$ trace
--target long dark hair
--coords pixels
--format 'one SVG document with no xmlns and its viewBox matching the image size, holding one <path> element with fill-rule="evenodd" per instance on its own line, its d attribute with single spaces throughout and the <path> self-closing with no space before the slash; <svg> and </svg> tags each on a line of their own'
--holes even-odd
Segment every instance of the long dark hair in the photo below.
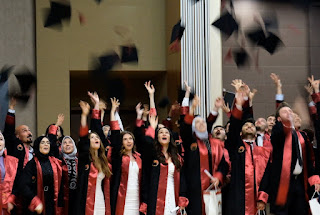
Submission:
<svg viewBox="0 0 320 215">
<path fill-rule="evenodd" d="M 159 160 L 162 164 L 167 164 L 166 161 L 166 159 L 162 152 L 162 146 L 158 140 L 158 134 L 161 128 L 162 129 L 167 129 L 169 132 L 170 136 L 170 140 L 169 145 L 167 150 L 168 154 L 171 158 L 173 163 L 178 171 L 181 169 L 182 165 L 179 158 L 178 149 L 173 139 L 173 136 L 170 130 L 166 127 L 164 127 L 157 129 L 157 130 L 155 138 L 155 147 L 156 155 Z"/>
<path fill-rule="evenodd" d="M 120 133 L 121 139 L 120 137 L 121 141 L 121 148 L 120 153 L 121 157 L 123 155 L 125 155 L 125 149 L 123 145 L 123 137 L 126 133 L 127 134 L 131 135 L 133 139 L 134 145 L 132 149 L 132 152 L 133 154 L 137 152 L 136 151 L 135 138 L 133 133 L 129 131 L 123 131 Z"/>
<path fill-rule="evenodd" d="M 99 137 L 100 141 L 100 147 L 98 150 L 98 155 L 95 154 L 93 149 L 90 147 L 89 149 L 91 161 L 92 161 L 94 165 L 98 170 L 103 172 L 106 176 L 108 179 L 112 174 L 112 173 L 110 169 L 108 164 L 109 164 L 108 160 L 105 154 L 105 148 L 98 134 L 94 132 L 93 132 L 89 134 L 89 141 L 92 134 L 96 134 Z"/>
</svg>

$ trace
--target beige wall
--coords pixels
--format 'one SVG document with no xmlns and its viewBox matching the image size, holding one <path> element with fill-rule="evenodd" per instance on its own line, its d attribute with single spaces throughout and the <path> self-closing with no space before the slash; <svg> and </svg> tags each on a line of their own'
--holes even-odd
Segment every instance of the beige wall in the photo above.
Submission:
<svg viewBox="0 0 320 215">
<path fill-rule="evenodd" d="M 55 121 L 57 113 L 62 113 L 66 114 L 64 128 L 67 134 L 70 132 L 70 126 L 69 70 L 91 70 L 91 57 L 100 55 L 109 50 L 115 49 L 120 45 L 126 42 L 114 33 L 114 26 L 118 25 L 123 26 L 129 26 L 130 34 L 129 38 L 136 44 L 139 52 L 139 65 L 125 65 L 115 68 L 115 70 L 131 71 L 162 71 L 166 70 L 166 64 L 165 53 L 166 49 L 165 38 L 165 2 L 157 0 L 124 0 L 102 1 L 100 5 L 96 4 L 95 1 L 81 0 L 72 0 L 72 18 L 69 26 L 64 23 L 64 28 L 60 31 L 55 30 L 43 27 L 43 9 L 49 7 L 49 1 L 36 1 L 37 57 L 38 85 L 38 95 L 37 99 L 38 115 L 38 131 L 41 132 L 51 123 Z M 86 25 L 81 26 L 78 19 L 77 11 L 81 11 L 84 15 L 86 19 Z"/>
<path fill-rule="evenodd" d="M 254 24 L 253 17 L 255 14 L 275 11 L 278 18 L 279 31 L 278 35 L 283 41 L 285 46 L 273 55 L 271 55 L 264 50 L 260 48 L 260 60 L 259 60 L 261 71 L 257 71 L 254 66 L 254 61 L 252 61 L 253 65 L 248 69 L 244 69 L 238 70 L 235 64 L 223 63 L 223 87 L 233 91 L 233 87 L 230 85 L 232 80 L 236 78 L 240 78 L 252 88 L 256 88 L 259 92 L 254 99 L 254 117 L 265 117 L 275 112 L 275 95 L 276 91 L 273 83 L 270 78 L 270 73 L 275 73 L 279 75 L 282 81 L 283 91 L 285 95 L 285 99 L 289 104 L 293 104 L 297 95 L 306 93 L 303 86 L 307 81 L 307 76 L 309 75 L 308 50 L 308 35 L 307 14 L 302 10 L 289 5 L 290 4 L 266 3 L 251 1 L 235 1 L 235 9 L 236 15 L 240 22 L 244 30 L 248 30 Z M 237 46 L 234 40 L 231 38 L 223 43 L 223 58 L 230 47 L 236 48 Z"/>
<path fill-rule="evenodd" d="M 14 65 L 15 67 L 14 74 L 18 70 L 25 66 L 35 73 L 35 32 L 34 9 L 34 0 L 0 0 L 0 25 L 1 29 L 0 38 L 0 69 L 5 65 Z M 16 125 L 23 124 L 28 125 L 35 136 L 37 135 L 36 128 L 36 94 L 33 88 L 29 102 L 25 107 L 20 104 L 17 104 L 16 109 Z M 9 80 L 9 89 L 14 92 L 20 89 L 18 87 L 16 78 L 12 75 Z"/>
</svg>

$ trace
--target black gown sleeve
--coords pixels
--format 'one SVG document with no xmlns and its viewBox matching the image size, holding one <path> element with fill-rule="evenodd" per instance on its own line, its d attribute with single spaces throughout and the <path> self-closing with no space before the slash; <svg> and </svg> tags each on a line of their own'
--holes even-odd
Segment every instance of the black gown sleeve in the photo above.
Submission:
<svg viewBox="0 0 320 215">
<path fill-rule="evenodd" d="M 23 171 L 23 173 L 20 182 L 20 187 L 21 193 L 25 198 L 27 202 L 28 206 L 29 205 L 31 201 L 37 194 L 37 173 L 36 164 L 34 160 L 33 159 L 27 163 Z"/>
</svg>

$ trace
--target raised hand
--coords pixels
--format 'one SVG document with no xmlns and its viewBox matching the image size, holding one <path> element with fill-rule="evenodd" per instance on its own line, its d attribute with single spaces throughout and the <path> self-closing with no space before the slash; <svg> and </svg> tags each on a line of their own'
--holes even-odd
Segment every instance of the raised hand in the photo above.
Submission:
<svg viewBox="0 0 320 215">
<path fill-rule="evenodd" d="M 136 110 L 137 115 L 137 119 L 141 119 L 144 111 L 144 109 L 140 107 L 143 105 L 139 102 L 136 106 L 135 108 Z"/>
<path fill-rule="evenodd" d="M 257 89 L 253 89 L 253 90 L 249 92 L 249 96 L 248 96 L 250 100 L 251 101 L 252 101 L 255 95 L 258 91 Z"/>
<path fill-rule="evenodd" d="M 313 86 L 312 88 L 311 84 L 307 84 L 309 85 L 305 85 L 304 87 L 309 94 L 310 95 L 314 94 L 313 93 Z"/>
<path fill-rule="evenodd" d="M 189 92 L 191 92 L 191 88 L 188 84 L 186 80 L 184 82 L 185 90 Z"/>
<path fill-rule="evenodd" d="M 115 98 L 110 98 L 112 106 L 111 108 L 111 112 L 114 112 L 115 113 L 117 108 L 121 105 L 120 104 L 119 100 L 114 97 Z"/>
<path fill-rule="evenodd" d="M 154 94 L 155 92 L 155 88 L 154 87 L 151 83 L 151 81 L 147 81 L 149 82 L 145 82 L 145 85 L 144 83 L 146 90 L 147 88 L 147 90 L 149 94 L 150 96 L 150 94 Z"/>
<path fill-rule="evenodd" d="M 239 91 L 242 86 L 244 86 L 244 84 L 241 79 L 234 79 L 231 84 L 235 89 L 236 92 L 240 92 Z"/>
<path fill-rule="evenodd" d="M 100 103 L 98 93 L 96 92 L 90 93 L 92 92 L 88 92 L 88 96 L 89 96 L 94 106 L 96 106 L 97 103 L 98 105 L 98 109 L 99 107 L 99 101 Z"/>
<path fill-rule="evenodd" d="M 99 110 L 104 111 L 106 110 L 107 106 L 107 104 L 104 100 L 100 99 L 99 104 Z"/>
<path fill-rule="evenodd" d="M 308 80 L 313 88 L 315 93 L 318 93 L 319 91 L 319 86 L 320 80 L 315 80 L 313 75 L 310 77 L 308 77 Z"/>
<path fill-rule="evenodd" d="M 222 110 L 226 113 L 227 113 L 231 112 L 228 102 L 226 105 L 225 101 L 222 107 Z"/>
<path fill-rule="evenodd" d="M 90 112 L 90 106 L 87 102 L 80 100 L 79 104 L 81 109 L 82 109 L 82 115 L 88 116 Z"/>
<path fill-rule="evenodd" d="M 17 102 L 16 98 L 12 97 L 10 99 L 9 105 L 9 109 L 14 110 L 17 103 Z"/>
<path fill-rule="evenodd" d="M 192 115 L 193 115 L 195 110 L 199 105 L 200 107 L 200 98 L 196 95 L 195 95 L 192 101 L 191 108 L 189 110 L 189 114 Z"/>
<path fill-rule="evenodd" d="M 156 128 L 158 124 L 158 117 L 153 115 L 149 115 L 149 121 L 150 125 L 153 129 L 157 129 Z"/>
<path fill-rule="evenodd" d="M 273 81 L 274 83 L 277 87 L 281 87 L 282 86 L 281 81 L 279 77 L 279 76 L 274 73 L 272 73 L 271 72 L 270 77 Z"/>
<path fill-rule="evenodd" d="M 217 97 L 214 104 L 214 111 L 216 111 L 216 112 L 221 108 L 223 107 L 224 103 L 224 99 L 221 97 Z"/>
<path fill-rule="evenodd" d="M 65 119 L 64 114 L 59 114 L 57 118 L 57 120 L 55 125 L 57 126 L 61 126 L 63 124 L 64 120 Z M 90 110 L 90 107 L 89 108 Z"/>
</svg>

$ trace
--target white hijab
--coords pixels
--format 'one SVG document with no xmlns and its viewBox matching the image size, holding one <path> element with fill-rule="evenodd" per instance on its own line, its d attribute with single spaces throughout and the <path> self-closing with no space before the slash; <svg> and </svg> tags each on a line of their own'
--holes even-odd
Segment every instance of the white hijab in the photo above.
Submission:
<svg viewBox="0 0 320 215">
<path fill-rule="evenodd" d="M 196 131 L 195 124 L 196 120 L 199 119 L 204 119 L 200 116 L 198 116 L 194 118 L 192 122 L 192 132 L 195 133 L 196 137 L 197 137 L 202 140 L 207 140 L 208 138 L 208 131 L 206 130 L 205 132 L 201 132 L 197 130 Z"/>
<path fill-rule="evenodd" d="M 62 141 L 61 147 L 61 151 L 63 155 L 64 158 L 67 159 L 72 160 L 76 159 L 77 150 L 74 140 L 69 136 L 65 136 Z M 66 154 L 63 149 L 64 140 L 66 139 L 68 138 L 72 141 L 74 148 L 73 152 L 69 153 L 71 154 Z"/>
</svg>

